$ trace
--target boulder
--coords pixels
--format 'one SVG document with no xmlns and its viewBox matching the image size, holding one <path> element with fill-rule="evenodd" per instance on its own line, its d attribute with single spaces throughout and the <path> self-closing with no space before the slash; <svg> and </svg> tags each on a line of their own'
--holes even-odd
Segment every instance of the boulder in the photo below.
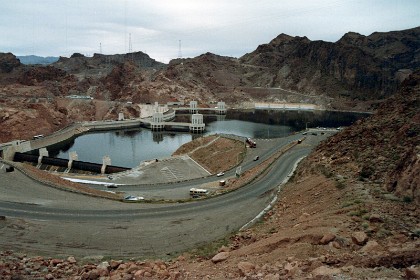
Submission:
<svg viewBox="0 0 420 280">
<path fill-rule="evenodd" d="M 330 243 L 331 246 L 337 249 L 340 249 L 341 247 L 340 243 L 336 241 L 334 241 Z"/>
<path fill-rule="evenodd" d="M 420 266 L 416 266 L 414 265 L 405 269 L 405 278 L 410 279 L 420 279 Z"/>
<path fill-rule="evenodd" d="M 247 262 L 239 262 L 237 266 L 239 270 L 241 276 L 245 276 L 252 272 L 255 268 L 255 265 L 253 263 Z"/>
<path fill-rule="evenodd" d="M 221 252 L 217 254 L 212 258 L 212 262 L 215 263 L 221 262 L 226 260 L 230 255 L 230 253 L 228 252 Z"/>
<path fill-rule="evenodd" d="M 319 243 L 322 245 L 325 245 L 331 242 L 332 241 L 334 241 L 336 237 L 333 233 L 326 233 L 321 239 Z"/>
<path fill-rule="evenodd" d="M 110 267 L 109 263 L 105 261 L 105 262 L 100 263 L 97 267 L 96 269 L 97 271 L 99 276 L 102 277 L 107 276 L 109 275 Z"/>
<path fill-rule="evenodd" d="M 118 268 L 121 263 L 122 265 L 122 261 L 120 260 L 116 261 L 118 260 L 111 260 L 110 263 L 110 267 L 115 270 L 116 269 Z"/>
<path fill-rule="evenodd" d="M 219 252 L 229 252 L 230 250 L 230 248 L 225 246 L 222 246 L 219 250 Z"/>
<path fill-rule="evenodd" d="M 299 269 L 299 263 L 296 261 L 292 261 L 294 262 L 287 262 L 284 267 L 284 269 L 287 273 L 287 276 L 290 277 L 294 277 Z"/>
<path fill-rule="evenodd" d="M 377 242 L 373 240 L 369 241 L 361 248 L 361 251 L 370 255 L 375 253 L 376 252 L 381 250 L 382 249 L 381 245 Z"/>
<path fill-rule="evenodd" d="M 354 232 L 351 237 L 353 242 L 358 245 L 364 245 L 368 241 L 368 237 L 365 232 L 360 231 L 358 232 Z"/>
<path fill-rule="evenodd" d="M 134 279 L 137 280 L 143 279 L 143 276 L 145 272 L 146 271 L 142 269 L 137 271 L 134 273 Z"/>
<path fill-rule="evenodd" d="M 61 263 L 63 263 L 63 260 L 59 259 L 51 259 L 50 264 L 50 266 L 55 266 Z"/>
<path fill-rule="evenodd" d="M 375 222 L 377 223 L 381 223 L 383 222 L 383 218 L 378 214 L 373 214 L 369 217 L 369 221 L 375 223 Z"/>
</svg>

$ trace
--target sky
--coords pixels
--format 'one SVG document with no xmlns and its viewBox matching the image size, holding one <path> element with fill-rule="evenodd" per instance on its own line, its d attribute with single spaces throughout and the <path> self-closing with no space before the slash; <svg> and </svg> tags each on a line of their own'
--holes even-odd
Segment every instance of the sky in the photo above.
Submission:
<svg viewBox="0 0 420 280">
<path fill-rule="evenodd" d="M 268 43 L 282 33 L 294 36 L 305 36 L 312 40 L 336 41 L 349 31 L 356 32 L 367 36 L 374 32 L 384 32 L 407 29 L 420 26 L 420 0 L 227 0 L 53 0 L 0 0 L 0 52 L 11 52 L 16 55 L 62 56 L 68 57 L 77 52 L 91 57 L 94 53 L 117 54 L 140 51 L 161 62 L 168 63 L 171 59 L 193 57 L 209 52 L 224 56 L 239 57 L 256 49 L 259 45 Z"/>
</svg>

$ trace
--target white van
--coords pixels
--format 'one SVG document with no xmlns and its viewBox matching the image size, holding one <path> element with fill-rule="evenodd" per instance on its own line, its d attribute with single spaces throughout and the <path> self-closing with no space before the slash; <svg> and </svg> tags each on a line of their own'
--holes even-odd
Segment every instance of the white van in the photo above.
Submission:
<svg viewBox="0 0 420 280">
<path fill-rule="evenodd" d="M 193 196 L 204 196 L 208 195 L 208 190 L 204 189 L 192 188 L 190 190 L 190 195 Z"/>
</svg>

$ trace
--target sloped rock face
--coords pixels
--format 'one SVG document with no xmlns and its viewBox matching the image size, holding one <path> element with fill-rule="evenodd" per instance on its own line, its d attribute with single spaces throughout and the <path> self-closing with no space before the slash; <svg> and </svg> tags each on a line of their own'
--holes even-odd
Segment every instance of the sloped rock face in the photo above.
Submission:
<svg viewBox="0 0 420 280">
<path fill-rule="evenodd" d="M 96 54 L 92 57 L 86 57 L 77 53 L 68 58 L 61 57 L 57 62 L 48 66 L 22 66 L 17 58 L 12 54 L 0 54 L 0 94 L 7 99 L 2 100 L 4 107 L 15 107 L 14 98 L 18 97 L 37 102 L 39 97 L 58 97 L 72 94 L 81 95 L 88 95 L 98 100 L 130 102 L 137 103 L 164 103 L 174 100 L 188 102 L 195 99 L 203 106 L 211 106 L 221 99 L 229 106 L 240 108 L 259 102 L 299 102 L 303 100 L 301 94 L 305 94 L 305 101 L 329 108 L 341 110 L 363 110 L 376 109 L 377 100 L 394 93 L 403 81 L 420 66 L 419 47 L 419 28 L 397 32 L 377 33 L 367 36 L 354 33 L 348 33 L 336 43 L 312 41 L 305 37 L 294 37 L 282 34 L 267 44 L 261 45 L 253 52 L 245 55 L 239 59 L 207 53 L 194 58 L 173 60 L 167 65 L 158 62 L 141 52 L 125 54 L 110 55 Z M 297 91 L 298 95 L 288 90 Z"/>
<path fill-rule="evenodd" d="M 21 84 L 26 85 L 35 85 L 41 82 L 43 82 L 49 80 L 53 80 L 57 81 L 62 79 L 63 78 L 67 75 L 65 71 L 56 68 L 51 66 L 47 66 L 43 67 L 36 67 L 30 68 L 24 72 L 22 76 L 19 80 Z"/>
<path fill-rule="evenodd" d="M 263 67 L 262 71 L 271 78 L 266 80 L 269 86 L 280 86 L 308 92 L 327 92 L 332 96 L 344 96 L 361 99 L 374 99 L 386 97 L 396 91 L 400 80 L 419 67 L 420 27 L 397 32 L 375 33 L 367 37 L 356 33 L 349 33 L 345 35 L 336 43 L 332 43 L 321 41 L 311 41 L 305 37 L 292 37 L 282 34 L 268 44 L 259 46 L 254 52 L 247 54 L 240 58 L 242 64 L 251 64 Z"/>
<path fill-rule="evenodd" d="M 381 105 L 377 113 L 371 117 L 358 122 L 319 146 L 317 150 L 326 166 L 335 172 L 342 172 L 363 181 L 368 181 L 382 185 L 386 191 L 391 192 L 405 200 L 420 203 L 420 177 L 418 176 L 420 169 L 419 150 L 420 136 L 420 71 L 416 71 L 402 85 L 401 92 L 391 97 Z M 344 158 L 349 163 L 340 165 Z"/>
<path fill-rule="evenodd" d="M 11 53 L 0 53 L 0 73 L 9 73 L 15 68 L 21 65 L 21 64 L 18 58 L 16 58 L 16 56 Z"/>
</svg>

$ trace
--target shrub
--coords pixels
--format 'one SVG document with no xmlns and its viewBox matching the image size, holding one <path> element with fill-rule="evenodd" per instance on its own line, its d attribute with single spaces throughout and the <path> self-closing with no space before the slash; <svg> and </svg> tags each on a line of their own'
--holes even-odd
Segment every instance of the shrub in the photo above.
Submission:
<svg viewBox="0 0 420 280">
<path fill-rule="evenodd" d="M 409 196 L 404 196 L 403 198 L 403 202 L 407 203 L 411 203 L 413 200 L 413 198 Z"/>
<path fill-rule="evenodd" d="M 374 173 L 374 169 L 372 165 L 365 165 L 362 168 L 361 172 L 360 170 L 360 177 L 364 179 L 366 178 L 366 179 L 371 177 Z"/>
<path fill-rule="evenodd" d="M 340 190 L 345 188 L 346 187 L 346 183 L 345 185 L 344 181 L 340 180 L 338 181 L 336 181 L 335 185 L 337 189 L 341 189 Z"/>
</svg>

